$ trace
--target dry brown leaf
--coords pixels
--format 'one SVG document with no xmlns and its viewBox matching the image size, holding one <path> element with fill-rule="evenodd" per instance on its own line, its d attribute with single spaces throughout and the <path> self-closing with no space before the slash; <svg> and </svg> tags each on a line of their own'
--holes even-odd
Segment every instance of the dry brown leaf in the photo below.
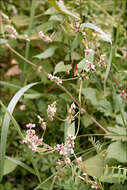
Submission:
<svg viewBox="0 0 127 190">
<path fill-rule="evenodd" d="M 19 75 L 21 72 L 18 66 L 19 65 L 16 65 L 14 66 L 9 69 L 8 70 L 5 74 L 5 76 L 10 76 Z"/>
<path fill-rule="evenodd" d="M 17 65 L 19 63 L 14 59 L 12 59 L 11 62 L 12 65 Z"/>
</svg>

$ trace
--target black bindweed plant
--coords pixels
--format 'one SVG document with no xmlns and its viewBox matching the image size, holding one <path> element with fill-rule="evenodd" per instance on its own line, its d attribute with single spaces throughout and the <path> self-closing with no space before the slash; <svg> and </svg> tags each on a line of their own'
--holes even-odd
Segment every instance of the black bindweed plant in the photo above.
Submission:
<svg viewBox="0 0 127 190">
<path fill-rule="evenodd" d="M 25 184 L 30 189 L 49 189 L 70 190 L 68 189 L 81 190 L 85 189 L 116 190 L 116 183 L 121 190 L 127 187 L 127 122 L 126 111 L 127 107 L 126 70 L 126 65 L 125 61 L 126 55 L 125 42 L 126 24 L 124 23 L 126 2 L 113 0 L 109 2 L 105 1 L 87 1 L 75 0 L 77 1 L 49 0 L 43 1 L 39 0 L 26 2 L 23 0 L 22 3 L 17 1 L 0 2 L 0 29 L 1 35 L 0 39 L 1 49 L 9 54 L 11 68 L 4 69 L 3 65 L 0 65 L 5 73 L 1 79 L 0 83 L 3 87 L 1 99 L 0 103 L 2 112 L 1 126 L 0 157 L 0 173 L 1 189 L 17 188 L 24 189 Z M 20 183 L 17 176 L 19 175 L 17 166 L 21 167 Z M 24 177 L 27 177 L 31 184 L 24 182 Z M 9 98 L 5 99 L 3 93 L 8 93 Z M 123 12 L 119 14 L 120 6 L 123 6 Z M 14 144 L 15 148 L 10 149 Z M 119 66 L 119 62 L 124 64 Z M 30 9 L 26 8 L 29 4 Z M 6 176 L 8 183 L 5 182 Z M 23 173 L 23 167 L 26 171 Z M 12 90 L 19 90 L 16 92 Z M 8 106 L 5 105 L 9 102 Z"/>
</svg>

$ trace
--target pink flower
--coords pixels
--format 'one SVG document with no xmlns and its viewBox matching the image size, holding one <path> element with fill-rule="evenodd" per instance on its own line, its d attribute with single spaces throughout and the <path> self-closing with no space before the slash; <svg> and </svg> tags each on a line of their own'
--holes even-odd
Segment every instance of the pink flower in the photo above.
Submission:
<svg viewBox="0 0 127 190">
<path fill-rule="evenodd" d="M 57 146 L 60 152 L 58 153 L 61 155 L 66 155 L 67 153 L 67 148 L 62 144 L 59 145 L 59 143 Z"/>
<path fill-rule="evenodd" d="M 60 165 L 64 162 L 62 160 L 58 160 L 56 163 L 56 165 Z"/>
<path fill-rule="evenodd" d="M 25 39 L 26 41 L 30 41 L 30 40 L 27 34 L 25 34 Z"/>
<path fill-rule="evenodd" d="M 107 55 L 103 54 L 100 56 L 100 61 L 104 62 L 105 60 L 105 56 Z"/>
<path fill-rule="evenodd" d="M 92 52 L 92 49 L 87 48 L 84 50 L 85 54 L 88 54 Z"/>
<path fill-rule="evenodd" d="M 19 108 L 21 111 L 25 110 L 26 106 L 23 104 L 22 105 L 21 104 Z"/>
<path fill-rule="evenodd" d="M 119 95 L 123 98 L 126 98 L 127 96 L 127 94 L 125 90 L 122 90 L 121 94 Z"/>
<path fill-rule="evenodd" d="M 48 74 L 48 78 L 52 81 L 54 81 L 59 84 L 63 83 L 62 82 L 62 80 L 58 77 L 51 75 L 53 74 Z"/>
<path fill-rule="evenodd" d="M 54 179 L 59 181 L 60 183 L 62 180 L 59 176 L 55 175 L 57 176 L 54 176 Z"/>
<path fill-rule="evenodd" d="M 38 72 L 40 72 L 42 70 L 42 66 L 39 66 L 38 68 Z"/>
<path fill-rule="evenodd" d="M 66 157 L 64 160 L 66 164 L 70 164 L 71 161 L 70 158 Z"/>
<path fill-rule="evenodd" d="M 99 187 L 95 181 L 92 186 L 91 187 L 91 188 L 96 189 L 100 188 Z"/>
<path fill-rule="evenodd" d="M 30 123 L 26 125 L 26 127 L 31 129 L 34 128 L 35 128 L 35 124 Z"/>
<path fill-rule="evenodd" d="M 75 159 L 75 162 L 79 164 L 82 160 L 82 159 L 83 158 L 79 157 Z"/>
</svg>

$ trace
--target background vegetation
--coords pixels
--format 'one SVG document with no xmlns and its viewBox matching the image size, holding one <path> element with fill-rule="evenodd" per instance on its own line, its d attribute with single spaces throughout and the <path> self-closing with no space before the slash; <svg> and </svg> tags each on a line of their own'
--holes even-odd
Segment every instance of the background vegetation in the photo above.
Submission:
<svg viewBox="0 0 127 190">
<path fill-rule="evenodd" d="M 1 134 L 0 153 L 0 177 L 1 181 L 0 188 L 2 190 L 44 189 L 63 190 L 75 189 L 82 190 L 91 190 L 91 185 L 88 180 L 96 181 L 98 184 L 102 184 L 98 188 L 105 190 L 123 190 L 127 189 L 127 139 L 126 135 L 127 123 L 127 101 L 126 97 L 127 85 L 127 37 L 126 33 L 127 29 L 127 0 L 66 0 L 58 2 L 54 0 L 6 0 L 0 2 L 0 105 L 0 130 Z M 73 131 L 77 131 L 80 119 L 80 129 L 75 143 L 75 154 L 82 157 L 82 166 L 80 167 L 73 163 L 74 158 L 72 156 L 72 167 L 65 166 L 61 175 L 62 181 L 53 180 L 56 173 L 56 162 L 60 156 L 56 153 L 43 155 L 31 151 L 22 141 L 26 133 L 26 123 L 36 123 L 36 132 L 40 138 L 43 131 L 38 123 L 37 115 L 40 115 L 47 122 L 47 107 L 55 101 L 57 109 L 54 120 L 48 123 L 44 138 L 44 142 L 52 146 L 63 143 L 68 125 L 67 119 L 69 107 L 73 102 L 77 103 L 75 111 L 77 115 L 71 127 Z M 83 70 L 86 64 L 84 58 L 88 60 L 95 65 L 96 71 L 87 73 Z M 63 82 L 62 86 L 49 80 L 45 71 L 61 78 Z M 16 29 L 17 34 L 16 39 L 12 38 L 7 29 L 8 24 L 12 26 Z M 105 62 L 106 66 L 99 67 L 100 56 L 105 54 Z M 85 181 L 79 178 L 82 172 L 86 172 L 90 178 Z M 40 38 L 38 34 L 41 31 L 50 38 L 45 40 Z M 88 48 L 92 49 L 94 53 L 87 56 L 83 51 Z M 82 111 L 81 106 L 87 112 Z M 87 81 L 86 76 L 90 78 Z"/>
</svg>

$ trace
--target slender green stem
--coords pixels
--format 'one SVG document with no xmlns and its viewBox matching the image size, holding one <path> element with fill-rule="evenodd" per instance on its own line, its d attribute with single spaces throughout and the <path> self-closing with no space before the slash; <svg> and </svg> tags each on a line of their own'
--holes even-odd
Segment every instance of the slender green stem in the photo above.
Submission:
<svg viewBox="0 0 127 190">
<path fill-rule="evenodd" d="M 57 174 L 57 172 L 53 174 L 45 180 L 39 185 L 35 188 L 33 189 L 36 190 L 40 189 L 43 184 L 44 184 Z"/>
<path fill-rule="evenodd" d="M 29 64 L 37 68 L 37 65 L 33 63 L 27 59 L 25 58 L 20 54 L 16 51 L 7 43 L 6 45 L 11 51 L 17 55 L 22 59 L 28 63 Z M 65 87 L 58 83 L 55 83 L 62 89 L 64 90 L 62 91 L 65 91 L 75 103 L 79 106 L 80 106 L 80 105 L 72 95 Z M 107 130 L 99 123 L 98 123 L 94 117 L 88 114 L 88 115 L 93 122 L 97 124 L 95 125 L 98 125 L 106 134 L 107 132 Z M 49 75 L 48 74 L 43 68 L 42 70 L 45 75 Z M 84 113 L 86 113 L 86 110 L 83 108 L 81 108 Z"/>
<path fill-rule="evenodd" d="M 83 82 L 81 78 L 79 93 L 79 102 L 80 106 L 79 107 L 79 111 L 78 122 L 78 126 L 76 134 L 77 137 L 79 131 L 80 125 L 81 120 L 80 122 L 81 110 L 81 94 Z"/>
<path fill-rule="evenodd" d="M 28 38 L 30 38 L 30 37 L 32 30 L 33 23 L 34 19 L 35 11 L 36 7 L 35 0 L 32 0 L 32 2 L 30 14 L 30 21 L 28 29 Z M 25 54 L 25 58 L 28 59 L 29 58 L 30 46 L 30 41 L 28 40 L 26 43 Z M 22 77 L 25 78 L 25 83 L 27 83 L 27 79 L 24 75 L 26 74 L 27 67 L 27 63 L 25 62 L 24 61 L 23 74 L 22 72 Z"/>
</svg>

